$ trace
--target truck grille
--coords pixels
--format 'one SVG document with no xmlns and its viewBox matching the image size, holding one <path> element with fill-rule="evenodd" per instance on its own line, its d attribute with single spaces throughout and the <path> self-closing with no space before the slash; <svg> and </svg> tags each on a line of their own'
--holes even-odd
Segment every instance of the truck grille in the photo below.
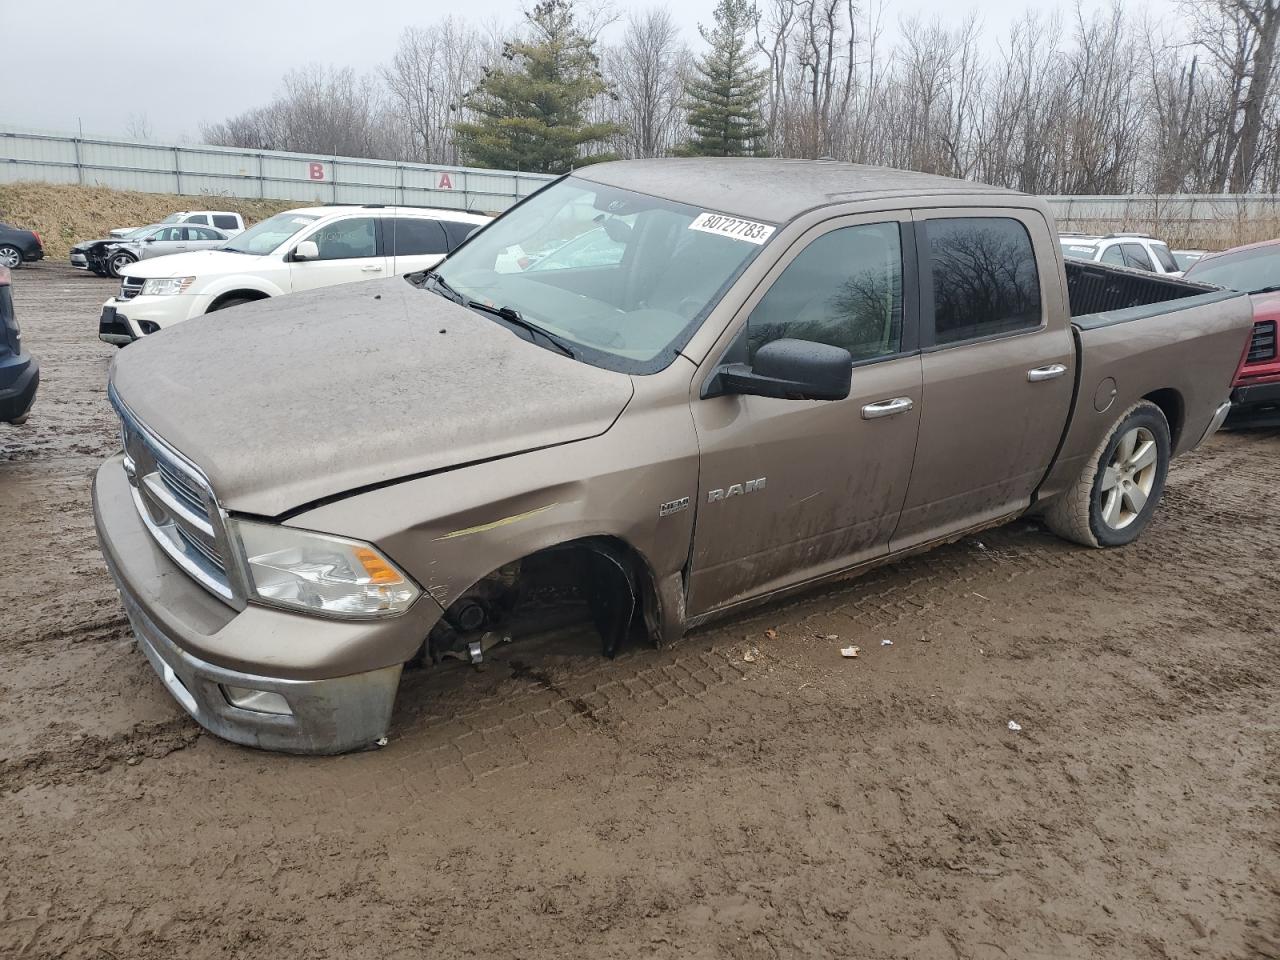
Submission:
<svg viewBox="0 0 1280 960">
<path fill-rule="evenodd" d="M 1252 364 L 1274 360 L 1277 355 L 1277 325 L 1275 321 L 1267 321 L 1255 324 L 1245 363 Z"/>
<path fill-rule="evenodd" d="M 118 296 L 120 300 L 129 300 L 137 296 L 140 292 L 145 281 L 143 279 L 126 276 L 122 278 L 120 290 Z"/>
<path fill-rule="evenodd" d="M 124 463 L 137 509 L 150 534 L 169 557 L 201 586 L 233 606 L 243 606 L 243 601 L 228 575 L 226 558 L 232 554 L 221 514 L 210 486 L 197 468 L 144 427 L 123 403 L 112 388 L 109 392 L 110 399 L 120 417 L 125 457 Z"/>
</svg>

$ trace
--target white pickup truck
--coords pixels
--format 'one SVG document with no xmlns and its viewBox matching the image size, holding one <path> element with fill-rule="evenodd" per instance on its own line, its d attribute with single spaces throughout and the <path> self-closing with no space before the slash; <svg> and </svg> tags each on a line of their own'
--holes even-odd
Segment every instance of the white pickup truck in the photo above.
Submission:
<svg viewBox="0 0 1280 960">
<path fill-rule="evenodd" d="M 105 303 L 99 320 L 99 338 L 120 347 L 179 322 L 237 305 L 299 291 L 414 272 L 432 267 L 474 230 L 490 221 L 490 217 L 453 210 L 365 205 L 300 208 L 265 219 L 215 250 L 172 255 L 124 267 L 119 292 Z"/>
</svg>

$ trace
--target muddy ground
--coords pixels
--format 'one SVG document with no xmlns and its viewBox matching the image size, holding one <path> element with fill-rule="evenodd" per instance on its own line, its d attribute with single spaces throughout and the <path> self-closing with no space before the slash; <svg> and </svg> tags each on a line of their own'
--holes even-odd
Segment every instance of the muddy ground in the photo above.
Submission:
<svg viewBox="0 0 1280 960">
<path fill-rule="evenodd" d="M 93 541 L 89 476 L 118 442 L 103 387 L 112 349 L 95 340 L 97 309 L 114 285 L 50 263 L 16 272 L 16 307 L 45 379 L 29 425 L 0 428 L 0 700 L 0 957 L 136 958 L 167 957 L 879 958 L 1274 957 L 1280 954 L 1280 431 L 1225 435 L 1175 465 L 1159 517 L 1139 545 L 1105 553 L 1072 547 L 1025 521 L 694 635 L 672 651 L 633 649 L 606 663 L 590 640 L 569 634 L 533 648 L 507 647 L 480 672 L 465 666 L 407 676 L 387 748 L 334 759 L 292 759 L 234 747 L 203 733 L 171 700 L 132 641 Z M 858 660 L 840 659 L 838 646 L 860 645 Z"/>
</svg>

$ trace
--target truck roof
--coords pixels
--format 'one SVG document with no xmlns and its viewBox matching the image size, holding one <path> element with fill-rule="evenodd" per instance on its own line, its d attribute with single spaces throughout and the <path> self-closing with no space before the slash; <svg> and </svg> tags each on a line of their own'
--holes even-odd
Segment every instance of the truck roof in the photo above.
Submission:
<svg viewBox="0 0 1280 960">
<path fill-rule="evenodd" d="M 692 206 L 775 223 L 788 222 L 808 210 L 856 200 L 919 195 L 974 195 L 1024 198 L 1026 194 L 973 182 L 909 171 L 833 161 L 760 158 L 683 158 L 679 159 L 635 160 L 596 164 L 574 171 L 577 178 L 687 203 Z"/>
</svg>

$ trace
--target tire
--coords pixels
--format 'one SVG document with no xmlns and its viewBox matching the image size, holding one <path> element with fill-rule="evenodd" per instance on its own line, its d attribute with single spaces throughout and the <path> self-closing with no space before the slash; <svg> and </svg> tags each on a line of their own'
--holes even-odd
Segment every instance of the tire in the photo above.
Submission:
<svg viewBox="0 0 1280 960">
<path fill-rule="evenodd" d="M 8 267 L 11 269 L 16 269 L 22 266 L 23 260 L 21 251 L 13 245 L 6 244 L 0 246 L 0 266 Z"/>
<path fill-rule="evenodd" d="M 254 298 L 232 298 L 217 304 L 206 312 L 211 313 L 247 303 L 254 302 Z"/>
<path fill-rule="evenodd" d="M 1125 411 L 1087 461 L 1075 483 L 1047 507 L 1044 514 L 1045 524 L 1060 537 L 1086 546 L 1098 548 L 1126 545 L 1137 539 L 1149 524 L 1163 493 L 1171 455 L 1171 440 L 1168 422 L 1159 407 L 1147 401 L 1141 401 Z"/>
<path fill-rule="evenodd" d="M 122 276 L 122 271 L 128 266 L 137 262 L 137 259 L 130 254 L 122 252 L 117 252 L 109 256 L 108 261 L 108 269 L 111 276 L 118 279 Z"/>
<path fill-rule="evenodd" d="M 90 272 L 99 277 L 107 278 L 110 275 L 99 268 L 92 266 L 88 268 Z"/>
</svg>

